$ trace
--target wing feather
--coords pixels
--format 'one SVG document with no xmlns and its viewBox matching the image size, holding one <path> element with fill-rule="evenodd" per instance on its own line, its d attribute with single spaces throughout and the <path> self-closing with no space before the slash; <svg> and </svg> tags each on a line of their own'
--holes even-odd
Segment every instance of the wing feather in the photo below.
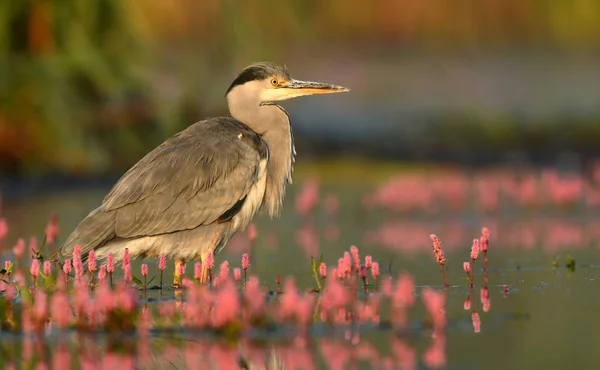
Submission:
<svg viewBox="0 0 600 370">
<path fill-rule="evenodd" d="M 103 212 L 116 212 L 115 236 L 124 238 L 167 233 L 194 228 L 200 225 L 213 223 L 245 197 L 258 178 L 256 176 L 262 151 L 253 146 L 257 143 L 266 146 L 263 140 L 241 140 L 238 134 L 259 136 L 242 124 L 232 119 L 222 118 L 199 122 L 171 138 L 158 147 L 141 160 L 124 175 L 105 198 L 103 205 Z"/>
</svg>

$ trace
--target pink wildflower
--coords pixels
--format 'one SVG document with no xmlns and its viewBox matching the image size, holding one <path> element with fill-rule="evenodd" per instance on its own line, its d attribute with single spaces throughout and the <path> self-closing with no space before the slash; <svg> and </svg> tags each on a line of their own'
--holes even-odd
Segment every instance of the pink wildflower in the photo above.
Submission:
<svg viewBox="0 0 600 370">
<path fill-rule="evenodd" d="M 95 272 L 97 268 L 97 264 L 94 250 L 91 250 L 88 255 L 88 270 L 92 273 L 94 273 Z"/>
<path fill-rule="evenodd" d="M 47 317 L 48 312 L 48 307 L 47 296 L 44 290 L 37 288 L 35 294 L 35 299 L 32 313 L 34 318 L 39 322 L 44 322 Z"/>
<path fill-rule="evenodd" d="M 241 279 L 241 269 L 239 268 L 234 268 L 233 274 L 234 272 L 234 278 L 236 281 L 240 281 Z"/>
<path fill-rule="evenodd" d="M 360 261 L 358 248 L 356 246 L 352 245 L 350 249 L 352 258 L 354 265 L 355 270 L 359 270 Z"/>
<path fill-rule="evenodd" d="M 361 264 L 360 266 L 359 264 L 359 274 L 360 278 L 364 280 L 365 279 L 367 278 L 367 270 L 366 266 Z"/>
<path fill-rule="evenodd" d="M 228 261 L 224 261 L 220 266 L 220 280 L 224 281 L 224 280 L 228 279 L 229 275 L 229 265 Z"/>
<path fill-rule="evenodd" d="M 8 260 L 7 261 L 6 260 L 4 264 L 4 268 L 7 272 L 9 270 L 12 264 L 12 262 Z M 9 275 L 12 273 L 8 272 L 7 276 L 11 276 Z"/>
<path fill-rule="evenodd" d="M 280 318 L 283 320 L 294 316 L 300 298 L 298 294 L 294 278 L 290 276 L 286 278 L 284 285 L 284 294 L 280 295 L 278 310 Z"/>
<path fill-rule="evenodd" d="M 245 289 L 244 296 L 247 303 L 249 307 L 251 314 L 256 315 L 262 314 L 265 307 L 266 303 L 265 299 L 266 293 L 260 286 L 259 280 L 255 276 L 251 276 L 246 284 Z"/>
<path fill-rule="evenodd" d="M 164 255 L 160 255 L 159 262 L 158 266 L 161 271 L 164 271 L 166 268 L 166 256 Z"/>
<path fill-rule="evenodd" d="M 12 250 L 17 260 L 20 260 L 23 255 L 25 251 L 25 241 L 22 239 L 18 239 L 17 243 L 16 244 L 13 248 Z"/>
<path fill-rule="evenodd" d="M 436 331 L 444 328 L 446 324 L 445 309 L 444 310 L 445 302 L 445 297 L 443 293 L 434 290 L 430 288 L 424 288 L 422 292 L 422 299 L 429 314 L 432 318 Z"/>
<path fill-rule="evenodd" d="M 6 221 L 4 218 L 0 218 L 0 240 L 4 239 L 8 233 L 8 226 Z"/>
<path fill-rule="evenodd" d="M 123 258 L 123 266 L 128 265 L 131 263 L 130 254 L 128 248 L 125 248 L 125 250 Z"/>
<path fill-rule="evenodd" d="M 489 245 L 489 235 L 490 237 L 489 231 L 487 227 L 484 227 L 482 230 L 482 235 L 480 239 L 480 243 L 481 251 L 485 253 L 487 252 Z"/>
<path fill-rule="evenodd" d="M 475 333 L 479 333 L 481 328 L 481 321 L 479 315 L 476 311 L 473 311 L 471 317 L 472 315 L 472 322 L 474 330 Z"/>
<path fill-rule="evenodd" d="M 107 259 L 107 272 L 111 274 L 113 273 L 115 269 L 114 260 L 114 255 L 111 253 L 109 253 Z"/>
<path fill-rule="evenodd" d="M 106 278 L 107 274 L 107 267 L 104 263 L 103 265 L 101 265 L 98 275 L 99 280 L 104 280 Z"/>
<path fill-rule="evenodd" d="M 73 265 L 75 272 L 76 278 L 80 279 L 83 273 L 83 264 L 82 266 L 80 247 L 79 245 L 76 245 L 74 249 L 73 256 Z"/>
<path fill-rule="evenodd" d="M 212 270 L 212 269 L 214 266 L 214 257 L 213 253 L 209 253 L 207 256 L 206 261 L 206 266 L 208 270 Z"/>
<path fill-rule="evenodd" d="M 369 269 L 371 268 L 373 263 L 372 258 L 372 256 L 368 255 L 365 258 L 365 265 L 367 269 Z"/>
<path fill-rule="evenodd" d="M 439 239 L 435 234 L 431 234 L 430 237 L 432 241 L 432 243 L 434 254 L 436 258 L 437 263 L 444 267 L 445 264 L 445 259 L 443 251 L 441 247 L 441 243 Z"/>
<path fill-rule="evenodd" d="M 473 243 L 471 250 L 471 258 L 473 261 L 477 259 L 478 258 L 479 250 L 479 240 L 474 238 Z"/>
<path fill-rule="evenodd" d="M 257 230 L 255 225 L 254 224 L 250 224 L 248 228 L 248 237 L 251 242 L 255 241 L 257 238 Z"/>
<path fill-rule="evenodd" d="M 469 298 L 467 298 L 466 301 L 465 301 L 463 306 L 464 310 L 470 310 L 471 306 L 471 303 Z"/>
<path fill-rule="evenodd" d="M 343 270 L 346 275 L 350 275 L 352 266 L 352 262 L 351 258 L 350 253 L 346 252 L 344 253 L 343 262 Z"/>
<path fill-rule="evenodd" d="M 44 275 L 49 276 L 51 275 L 51 262 L 49 261 L 45 261 L 43 265 L 43 267 Z"/>
<path fill-rule="evenodd" d="M 55 212 L 50 217 L 49 223 L 47 225 L 45 230 L 46 240 L 49 245 L 53 245 L 59 235 L 58 216 Z"/>
<path fill-rule="evenodd" d="M 219 290 L 215 298 L 215 306 L 212 312 L 212 323 L 214 327 L 220 328 L 235 320 L 241 310 L 241 306 L 238 293 L 233 284 L 229 279 L 219 282 L 224 285 Z"/>
<path fill-rule="evenodd" d="M 374 278 L 377 279 L 380 275 L 379 263 L 377 262 L 373 262 L 372 265 L 371 272 Z"/>
<path fill-rule="evenodd" d="M 468 262 L 464 262 L 463 264 L 463 268 L 466 273 L 468 274 L 470 271 L 470 263 Z"/>
<path fill-rule="evenodd" d="M 70 304 L 68 296 L 64 291 L 59 291 L 52 295 L 50 306 L 50 312 L 51 318 L 54 324 L 59 328 L 64 328 L 68 326 L 71 319 Z"/>
<path fill-rule="evenodd" d="M 124 280 L 127 282 L 131 282 L 132 280 L 131 264 L 125 264 L 123 265 L 124 273 Z"/>
<path fill-rule="evenodd" d="M 250 265 L 249 261 L 249 257 L 247 253 L 244 253 L 242 257 L 242 268 L 243 270 L 247 270 L 248 269 Z"/>
<path fill-rule="evenodd" d="M 202 275 L 202 266 L 201 262 L 198 262 L 194 264 L 194 279 L 199 280 L 201 279 Z"/>
<path fill-rule="evenodd" d="M 141 270 L 142 276 L 146 277 L 148 274 L 148 265 L 146 264 L 142 264 L 141 266 Z"/>
<path fill-rule="evenodd" d="M 321 263 L 319 267 L 319 273 L 322 279 L 326 278 L 327 274 L 327 268 L 325 263 L 321 262 Z"/>
<path fill-rule="evenodd" d="M 31 264 L 30 271 L 30 275 L 36 280 L 39 275 L 40 269 L 39 260 L 35 259 L 33 259 Z"/>
<path fill-rule="evenodd" d="M 394 305 L 400 307 L 406 307 L 414 305 L 415 301 L 415 286 L 413 277 L 409 274 L 403 272 L 398 278 L 397 286 L 392 299 Z"/>
<path fill-rule="evenodd" d="M 70 274 L 72 270 L 72 266 L 71 261 L 70 259 L 66 259 L 64 262 L 63 268 L 63 272 L 68 275 Z"/>
</svg>

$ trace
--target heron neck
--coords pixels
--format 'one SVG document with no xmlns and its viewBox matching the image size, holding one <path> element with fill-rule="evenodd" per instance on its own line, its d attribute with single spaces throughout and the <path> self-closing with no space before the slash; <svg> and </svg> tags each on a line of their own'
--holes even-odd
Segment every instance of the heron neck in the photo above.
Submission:
<svg viewBox="0 0 600 370">
<path fill-rule="evenodd" d="M 291 183 L 291 177 L 293 168 L 294 154 L 293 139 L 289 117 L 286 111 L 281 107 L 275 104 L 261 105 L 257 102 L 246 102 L 250 104 L 232 104 L 232 99 L 229 106 L 232 117 L 240 121 L 262 136 L 269 148 L 269 160 L 267 166 L 266 188 L 263 203 L 263 209 L 272 217 L 279 215 L 285 194 L 287 183 Z"/>
</svg>

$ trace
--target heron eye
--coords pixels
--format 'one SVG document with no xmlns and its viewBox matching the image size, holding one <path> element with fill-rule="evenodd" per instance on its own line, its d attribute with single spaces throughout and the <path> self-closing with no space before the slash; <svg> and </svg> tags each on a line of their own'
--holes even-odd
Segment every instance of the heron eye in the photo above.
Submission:
<svg viewBox="0 0 600 370">
<path fill-rule="evenodd" d="M 273 86 L 277 86 L 278 85 L 278 81 L 277 79 L 273 79 L 272 78 L 271 83 Z"/>
</svg>

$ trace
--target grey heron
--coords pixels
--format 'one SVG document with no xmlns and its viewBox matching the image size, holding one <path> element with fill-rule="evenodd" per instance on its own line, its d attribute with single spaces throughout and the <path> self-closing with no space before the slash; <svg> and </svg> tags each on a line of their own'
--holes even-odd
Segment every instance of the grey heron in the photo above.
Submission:
<svg viewBox="0 0 600 370">
<path fill-rule="evenodd" d="M 204 262 L 210 253 L 217 254 L 235 233 L 246 228 L 257 212 L 262 211 L 273 217 L 279 216 L 287 186 L 291 181 L 295 152 L 289 116 L 276 102 L 305 95 L 347 92 L 348 88 L 325 83 L 294 80 L 286 68 L 269 62 L 249 64 L 232 82 L 226 93 L 226 97 L 231 117 L 214 117 L 196 123 L 171 137 L 146 155 L 125 173 L 108 193 L 100 206 L 89 213 L 69 236 L 60 251 L 64 257 L 72 257 L 76 245 L 80 246 L 82 257 L 94 249 L 97 259 L 105 259 L 111 252 L 116 261 L 121 261 L 126 247 L 132 258 L 146 258 L 164 255 L 180 263 L 198 259 Z M 203 262 L 203 281 L 206 277 L 206 266 Z"/>
</svg>

